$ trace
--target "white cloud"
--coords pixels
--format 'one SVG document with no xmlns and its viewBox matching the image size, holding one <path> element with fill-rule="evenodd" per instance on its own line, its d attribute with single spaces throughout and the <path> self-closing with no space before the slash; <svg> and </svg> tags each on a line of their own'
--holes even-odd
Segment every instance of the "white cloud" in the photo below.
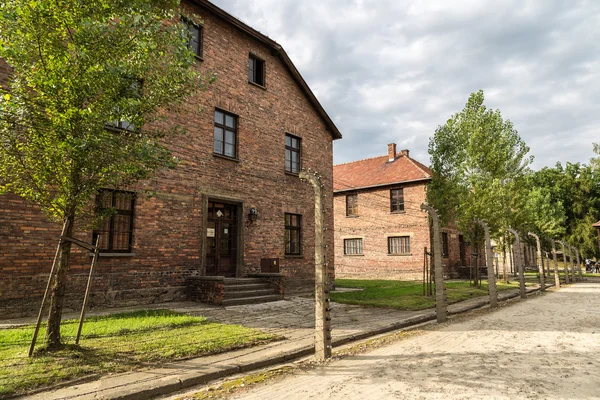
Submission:
<svg viewBox="0 0 600 400">
<path fill-rule="evenodd" d="M 511 119 L 536 157 L 535 166 L 553 165 L 557 161 L 586 162 L 591 155 L 591 141 L 597 141 L 600 126 L 597 97 L 600 92 L 600 42 L 597 35 L 600 22 L 600 2 L 581 0 L 498 0 L 491 2 L 476 0 L 403 0 L 215 0 L 216 4 L 282 44 L 344 135 L 335 145 L 335 162 L 342 162 L 385 154 L 387 142 L 395 141 L 402 147 L 409 147 L 413 155 L 427 164 L 427 144 L 436 127 L 462 108 L 471 92 L 484 88 L 488 107 L 500 109 L 505 118 Z"/>
</svg>

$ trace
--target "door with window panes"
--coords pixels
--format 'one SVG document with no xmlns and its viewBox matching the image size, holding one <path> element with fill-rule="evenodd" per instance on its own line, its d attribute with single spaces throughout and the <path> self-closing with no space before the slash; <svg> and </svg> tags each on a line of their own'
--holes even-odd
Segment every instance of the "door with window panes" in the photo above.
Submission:
<svg viewBox="0 0 600 400">
<path fill-rule="evenodd" d="M 208 207 L 207 230 L 206 228 L 207 241 L 206 276 L 216 276 L 235 277 L 237 269 L 238 243 L 238 205 L 214 201 L 208 201 Z"/>
</svg>

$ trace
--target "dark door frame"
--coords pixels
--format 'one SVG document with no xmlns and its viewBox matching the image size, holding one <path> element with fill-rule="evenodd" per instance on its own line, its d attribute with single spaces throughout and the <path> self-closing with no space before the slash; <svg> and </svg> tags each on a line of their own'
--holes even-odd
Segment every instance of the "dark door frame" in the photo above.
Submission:
<svg viewBox="0 0 600 400">
<path fill-rule="evenodd" d="M 201 263 L 200 276 L 206 276 L 207 256 L 207 238 L 208 216 L 208 205 L 209 201 L 213 201 L 225 203 L 237 206 L 237 223 L 238 227 L 237 232 L 237 251 L 236 270 L 235 277 L 242 277 L 244 269 L 243 267 L 244 241 L 244 201 L 240 199 L 218 195 L 212 195 L 208 193 L 202 193 L 202 225 L 200 230 L 202 235 L 201 240 Z"/>
</svg>

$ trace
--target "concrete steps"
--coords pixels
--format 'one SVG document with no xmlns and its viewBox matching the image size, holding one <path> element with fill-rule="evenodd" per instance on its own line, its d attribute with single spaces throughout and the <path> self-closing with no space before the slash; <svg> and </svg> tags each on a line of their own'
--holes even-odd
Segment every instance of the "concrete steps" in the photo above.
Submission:
<svg viewBox="0 0 600 400">
<path fill-rule="evenodd" d="M 225 296 L 221 303 L 222 306 L 226 306 L 254 304 L 281 300 L 281 297 L 277 294 L 275 289 L 271 288 L 268 283 L 258 278 L 226 278 L 224 281 L 224 286 Z"/>
</svg>

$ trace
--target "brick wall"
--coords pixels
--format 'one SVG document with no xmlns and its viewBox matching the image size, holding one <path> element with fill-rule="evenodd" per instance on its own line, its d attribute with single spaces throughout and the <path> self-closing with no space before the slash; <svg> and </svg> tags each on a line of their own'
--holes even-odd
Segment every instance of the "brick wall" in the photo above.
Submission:
<svg viewBox="0 0 600 400">
<path fill-rule="evenodd" d="M 420 206 L 425 200 L 425 185 L 421 183 L 404 185 L 405 213 L 390 213 L 389 188 L 358 191 L 358 216 L 346 216 L 346 193 L 337 193 L 334 197 L 336 278 L 404 279 L 416 279 L 422 276 L 424 247 L 430 248 L 430 237 L 427 213 L 420 210 Z M 410 255 L 388 255 L 388 236 L 410 236 Z M 344 239 L 363 238 L 363 255 L 344 255 Z"/>
<path fill-rule="evenodd" d="M 198 93 L 180 114 L 170 119 L 188 129 L 185 135 L 169 139 L 167 144 L 182 161 L 176 169 L 160 171 L 155 178 L 126 189 L 138 191 L 134 224 L 133 255 L 122 257 L 100 257 L 93 286 L 97 303 L 116 304 L 123 296 L 133 302 L 154 301 L 179 297 L 187 277 L 200 274 L 202 269 L 203 202 L 207 198 L 232 199 L 242 205 L 244 217 L 252 206 L 259 211 L 258 221 L 243 227 L 243 274 L 260 271 L 260 258 L 281 258 L 280 268 L 293 288 L 313 284 L 314 277 L 314 208 L 312 187 L 284 171 L 284 139 L 287 132 L 302 138 L 302 166 L 322 173 L 326 193 L 332 193 L 332 136 L 286 67 L 268 47 L 198 6 L 192 11 L 204 18 L 204 59 L 196 64 L 202 72 L 218 72 L 217 81 L 205 92 Z M 0 196 L 0 310 L 12 309 L 13 314 L 29 313 L 39 302 L 49 273 L 61 225 L 48 221 L 35 206 L 11 195 Z M 215 106 L 238 115 L 239 161 L 233 161 L 213 156 L 213 119 Z M 286 212 L 302 214 L 303 256 L 294 258 L 284 256 L 284 216 Z M 74 293 L 74 308 L 82 294 L 91 257 L 84 251 L 74 250 L 68 293 Z M 247 82 L 247 65 L 249 51 L 266 61 L 266 90 Z M 333 244 L 333 199 L 329 195 L 325 200 L 326 240 Z M 91 242 L 90 230 L 79 230 L 77 238 Z M 145 189 L 157 193 L 149 199 L 142 194 Z M 333 253 L 327 257 L 333 275 Z M 0 63 L 0 74 L 8 72 Z"/>
<path fill-rule="evenodd" d="M 356 279 L 391 279 L 422 280 L 425 250 L 431 251 L 430 237 L 431 237 L 428 214 L 420 210 L 420 205 L 426 201 L 426 183 L 404 184 L 405 213 L 390 213 L 390 187 L 367 189 L 356 192 L 358 196 L 358 216 L 346 216 L 346 192 L 334 194 L 336 277 Z M 451 277 L 455 277 L 461 264 L 459 239 L 460 233 L 455 224 L 452 223 L 442 228 L 442 232 L 448 233 L 448 254 L 442 257 L 445 273 Z M 411 253 L 407 255 L 388 255 L 388 238 L 392 236 L 410 236 Z M 363 255 L 344 255 L 344 239 L 363 238 Z M 465 245 L 465 260 L 468 265 L 471 248 Z"/>
</svg>

